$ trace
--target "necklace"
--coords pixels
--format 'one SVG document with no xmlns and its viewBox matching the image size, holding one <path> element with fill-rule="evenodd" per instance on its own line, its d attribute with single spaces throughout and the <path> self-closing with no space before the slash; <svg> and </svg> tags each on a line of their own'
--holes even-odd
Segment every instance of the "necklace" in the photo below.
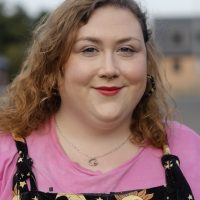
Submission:
<svg viewBox="0 0 200 200">
<path fill-rule="evenodd" d="M 130 135 L 121 143 L 120 144 L 109 151 L 105 153 L 95 156 L 91 156 L 86 153 L 82 152 L 80 148 L 75 145 L 68 140 L 66 138 L 63 134 L 56 120 L 56 126 L 58 131 L 65 141 L 74 149 L 81 154 L 88 158 L 88 164 L 93 167 L 97 166 L 99 164 L 98 159 L 106 156 L 114 152 L 115 152 L 121 148 L 129 139 Z"/>
</svg>

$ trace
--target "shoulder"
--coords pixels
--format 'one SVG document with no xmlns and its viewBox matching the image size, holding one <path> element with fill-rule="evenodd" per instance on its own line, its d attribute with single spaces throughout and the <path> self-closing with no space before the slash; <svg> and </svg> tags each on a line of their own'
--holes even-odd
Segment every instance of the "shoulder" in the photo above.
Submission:
<svg viewBox="0 0 200 200">
<path fill-rule="evenodd" d="M 12 134 L 4 133 L 0 132 L 0 193 L 5 190 L 7 185 L 9 185 L 9 187 L 11 187 L 12 177 L 16 169 L 17 153 L 17 149 L 14 141 L 11 135 Z"/>
<path fill-rule="evenodd" d="M 188 152 L 186 153 L 195 153 L 195 151 L 199 151 L 197 152 L 200 153 L 200 135 L 196 132 L 190 128 L 185 125 L 175 121 L 171 121 L 173 122 L 169 122 L 167 130 L 167 135 L 170 148 L 172 152 L 177 153 L 185 152 L 187 150 Z"/>
<path fill-rule="evenodd" d="M 200 135 L 196 132 L 187 126 L 177 122 L 170 122 L 167 131 L 168 140 L 170 149 L 172 154 L 177 155 L 180 160 L 180 167 L 192 190 L 196 198 L 195 199 L 200 197 L 199 183 L 200 177 L 199 168 L 200 170 Z"/>
<path fill-rule="evenodd" d="M 2 158 L 2 155 L 6 154 L 10 154 L 8 153 L 14 151 L 12 150 L 16 151 L 16 148 L 15 143 L 11 135 L 12 134 L 6 133 L 4 133 L 0 131 L 0 158 Z"/>
<path fill-rule="evenodd" d="M 9 158 L 13 159 L 11 158 L 17 153 L 17 149 L 15 143 L 15 142 L 12 137 L 11 134 L 5 133 L 0 132 L 0 170 L 2 169 L 2 165 L 6 160 L 6 163 L 9 159 Z"/>
<path fill-rule="evenodd" d="M 200 152 L 200 135 L 196 132 L 190 128 L 185 125 L 178 122 L 172 121 L 174 122 L 170 122 L 167 129 L 167 134 L 169 146 L 172 154 L 177 155 L 182 163 L 183 163 L 183 169 L 184 167 L 184 166 L 188 166 L 188 164 L 192 164 L 199 165 L 200 168 L 200 156 L 199 158 Z"/>
</svg>

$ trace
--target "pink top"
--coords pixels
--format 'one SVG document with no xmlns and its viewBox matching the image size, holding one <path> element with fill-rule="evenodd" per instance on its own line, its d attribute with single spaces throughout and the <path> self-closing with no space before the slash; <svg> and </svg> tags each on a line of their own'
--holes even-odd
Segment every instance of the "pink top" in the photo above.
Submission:
<svg viewBox="0 0 200 200">
<path fill-rule="evenodd" d="M 163 154 L 161 150 L 150 147 L 146 147 L 140 150 L 132 159 L 110 171 L 105 173 L 91 171 L 82 167 L 76 163 L 72 162 L 64 152 L 58 141 L 56 133 L 54 120 L 52 120 L 40 129 L 35 131 L 26 139 L 30 156 L 33 160 L 33 171 L 36 177 L 38 187 L 39 191 L 48 192 L 53 188 L 53 192 L 78 193 L 105 193 L 138 189 L 149 188 L 164 185 L 166 184 L 165 177 L 165 171 L 161 163 L 161 158 Z M 181 164 L 181 169 L 189 184 L 196 200 L 200 200 L 200 137 L 193 131 L 187 127 L 176 122 L 172 122 L 168 131 L 168 136 L 171 152 L 179 157 Z M 18 155 L 15 143 L 9 134 L 2 133 L 0 136 L 0 200 L 7 200 L 12 199 L 12 179 L 16 169 L 16 164 Z"/>
</svg>

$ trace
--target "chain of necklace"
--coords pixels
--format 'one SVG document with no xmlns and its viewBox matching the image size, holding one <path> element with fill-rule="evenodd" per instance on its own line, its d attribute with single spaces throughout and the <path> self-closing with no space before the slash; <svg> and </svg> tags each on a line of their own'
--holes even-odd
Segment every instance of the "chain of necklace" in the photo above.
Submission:
<svg viewBox="0 0 200 200">
<path fill-rule="evenodd" d="M 86 153 L 82 152 L 80 148 L 79 148 L 68 140 L 66 138 L 63 134 L 57 122 L 56 121 L 56 126 L 58 131 L 65 141 L 74 149 L 78 152 L 83 155 L 89 159 L 88 162 L 89 165 L 93 167 L 97 166 L 99 163 L 97 159 L 104 157 L 112 153 L 117 151 L 118 150 L 129 140 L 130 136 L 130 135 L 121 143 L 120 144 L 109 151 L 103 154 L 102 154 L 95 156 L 91 156 Z"/>
</svg>

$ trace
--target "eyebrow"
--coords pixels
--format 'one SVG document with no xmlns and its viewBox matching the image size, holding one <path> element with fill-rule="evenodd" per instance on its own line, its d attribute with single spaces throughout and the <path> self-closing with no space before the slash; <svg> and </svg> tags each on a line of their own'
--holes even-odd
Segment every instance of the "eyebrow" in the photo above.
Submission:
<svg viewBox="0 0 200 200">
<path fill-rule="evenodd" d="M 89 41 L 97 44 L 101 44 L 103 42 L 99 39 L 94 37 L 83 37 L 79 38 L 77 41 L 76 39 L 76 43 L 82 41 Z M 117 40 L 118 45 L 119 44 L 125 42 L 130 42 L 128 41 L 135 40 L 141 42 L 141 40 L 134 37 L 126 37 L 128 38 L 124 38 Z"/>
</svg>

